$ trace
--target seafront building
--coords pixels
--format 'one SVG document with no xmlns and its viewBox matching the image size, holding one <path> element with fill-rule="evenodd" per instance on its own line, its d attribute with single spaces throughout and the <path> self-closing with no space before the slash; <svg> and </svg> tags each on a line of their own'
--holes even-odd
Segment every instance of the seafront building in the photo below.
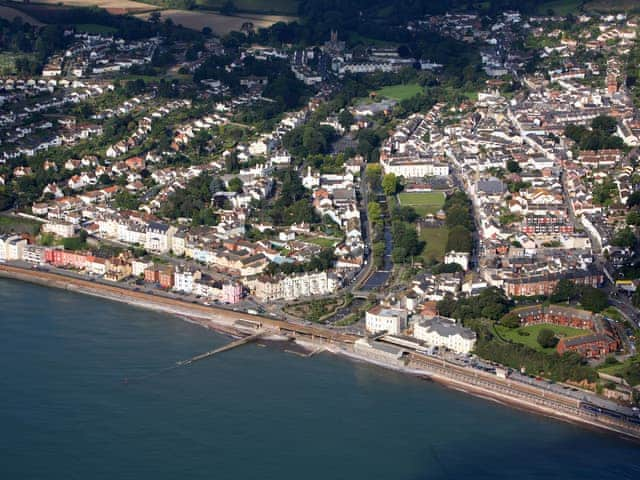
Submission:
<svg viewBox="0 0 640 480">
<path fill-rule="evenodd" d="M 368 332 L 375 333 L 386 332 L 393 335 L 399 335 L 407 326 L 407 311 L 402 309 L 387 307 L 381 304 L 374 307 L 366 312 L 365 321 L 365 325 Z"/>
<path fill-rule="evenodd" d="M 430 318 L 417 320 L 413 323 L 414 337 L 433 347 L 443 347 L 461 354 L 469 354 L 473 349 L 476 342 L 476 334 L 471 330 L 460 326 L 454 319 L 438 316 Z"/>
</svg>

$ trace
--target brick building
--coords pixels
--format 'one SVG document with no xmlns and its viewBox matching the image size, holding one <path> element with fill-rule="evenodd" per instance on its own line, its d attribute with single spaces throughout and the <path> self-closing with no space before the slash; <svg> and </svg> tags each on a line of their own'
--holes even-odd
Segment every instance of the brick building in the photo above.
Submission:
<svg viewBox="0 0 640 480">
<path fill-rule="evenodd" d="M 522 325 L 527 326 L 541 324 L 550 324 L 590 330 L 591 334 L 567 338 L 561 338 L 557 346 L 557 353 L 562 354 L 568 351 L 574 351 L 587 358 L 599 358 L 620 349 L 622 344 L 620 334 L 617 325 L 603 316 L 587 311 L 569 307 L 554 305 L 547 306 L 535 305 L 514 310 L 513 313 L 517 315 Z"/>
</svg>

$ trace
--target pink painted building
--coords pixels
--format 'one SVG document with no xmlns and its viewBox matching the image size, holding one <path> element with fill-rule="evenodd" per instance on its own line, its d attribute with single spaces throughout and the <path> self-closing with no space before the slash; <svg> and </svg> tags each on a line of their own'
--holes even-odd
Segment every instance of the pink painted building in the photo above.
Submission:
<svg viewBox="0 0 640 480">
<path fill-rule="evenodd" d="M 226 303 L 233 304 L 239 303 L 242 297 L 243 291 L 242 285 L 235 283 L 225 283 L 222 287 L 222 292 L 221 301 Z"/>
</svg>

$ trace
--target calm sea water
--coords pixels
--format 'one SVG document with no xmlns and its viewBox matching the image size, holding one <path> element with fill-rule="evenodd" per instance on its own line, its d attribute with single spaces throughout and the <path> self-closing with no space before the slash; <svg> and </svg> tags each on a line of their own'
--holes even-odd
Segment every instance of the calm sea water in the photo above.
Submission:
<svg viewBox="0 0 640 480">
<path fill-rule="evenodd" d="M 416 379 L 326 355 L 305 359 L 271 348 L 247 346 L 190 366 L 124 385 L 121 380 L 159 371 L 177 361 L 220 345 L 229 340 L 176 318 L 94 298 L 0 279 L 0 478 L 5 479 L 378 479 L 410 480 L 427 479 L 531 479 L 563 477 L 573 479 L 640 479 L 640 445 L 608 435 L 515 410 Z"/>
</svg>

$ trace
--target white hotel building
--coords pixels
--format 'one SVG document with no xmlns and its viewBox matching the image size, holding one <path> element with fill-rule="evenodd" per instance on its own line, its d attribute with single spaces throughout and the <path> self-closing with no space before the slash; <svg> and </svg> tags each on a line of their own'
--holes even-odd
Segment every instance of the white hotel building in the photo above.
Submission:
<svg viewBox="0 0 640 480">
<path fill-rule="evenodd" d="M 414 337 L 425 342 L 430 346 L 444 347 L 458 353 L 465 354 L 469 353 L 473 350 L 476 340 L 476 334 L 472 330 L 465 328 L 460 325 L 453 319 L 437 316 L 432 318 L 420 321 L 414 324 Z"/>
</svg>

